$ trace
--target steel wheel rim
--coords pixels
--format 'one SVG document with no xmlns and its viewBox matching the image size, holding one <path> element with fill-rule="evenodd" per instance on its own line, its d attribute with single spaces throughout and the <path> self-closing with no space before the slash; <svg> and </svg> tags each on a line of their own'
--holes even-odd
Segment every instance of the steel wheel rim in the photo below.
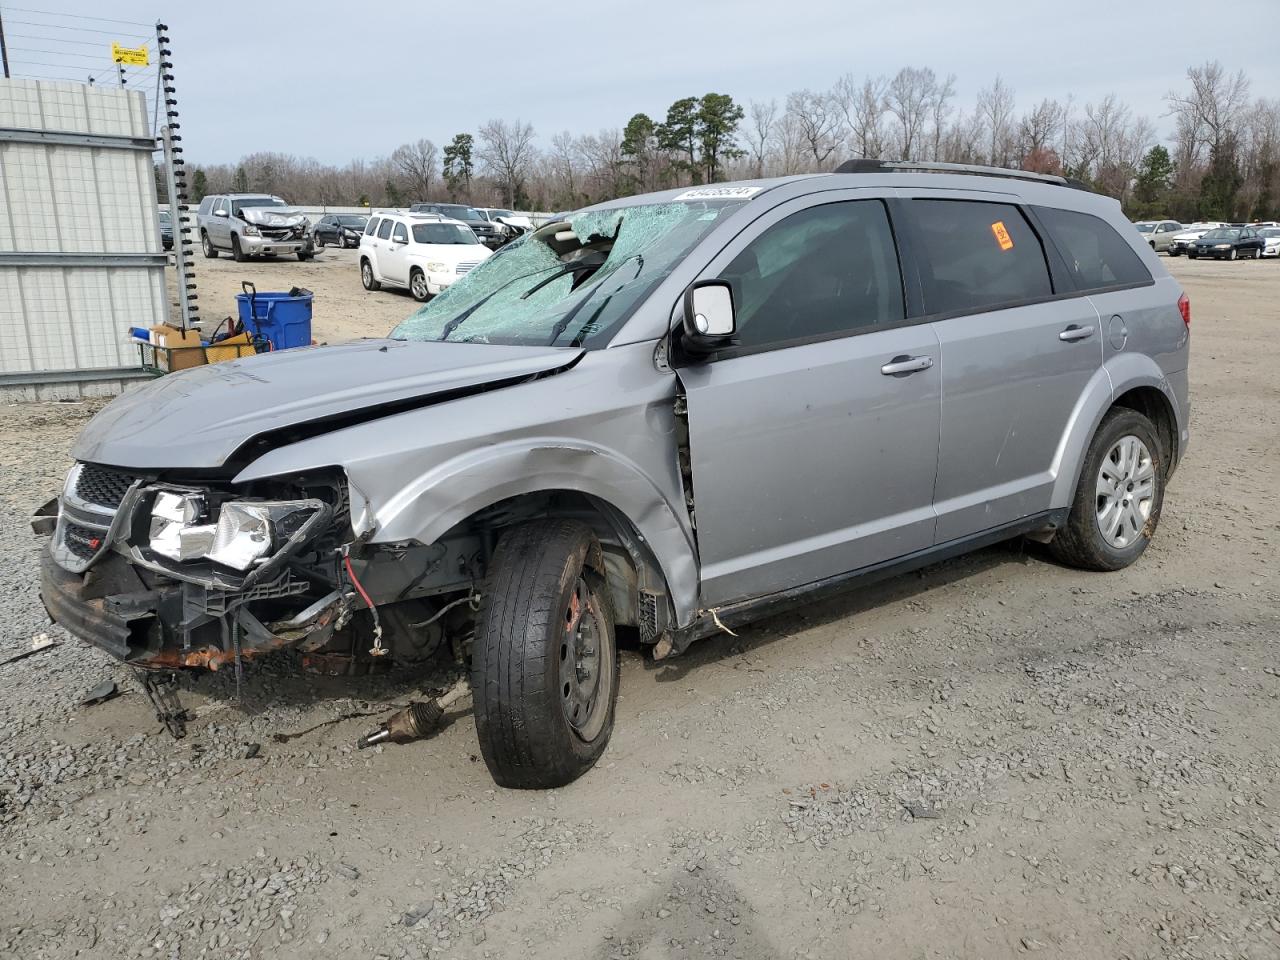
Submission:
<svg viewBox="0 0 1280 960">
<path fill-rule="evenodd" d="M 1103 459 L 1097 476 L 1095 506 L 1098 528 L 1104 540 L 1115 549 L 1129 548 L 1142 536 L 1154 507 L 1157 481 L 1154 461 L 1148 448 L 1142 440 L 1132 434 L 1118 439 Z"/>
<path fill-rule="evenodd" d="M 591 742 L 601 733 L 606 722 L 613 679 L 614 661 L 607 631 L 601 627 L 599 605 L 583 577 L 578 576 L 565 615 L 559 648 L 559 693 L 563 714 L 572 731 L 584 742 Z"/>
<path fill-rule="evenodd" d="M 420 300 L 424 300 L 428 295 L 428 290 L 425 278 L 422 274 L 415 274 L 412 279 L 411 283 L 412 291 L 415 297 Z"/>
</svg>

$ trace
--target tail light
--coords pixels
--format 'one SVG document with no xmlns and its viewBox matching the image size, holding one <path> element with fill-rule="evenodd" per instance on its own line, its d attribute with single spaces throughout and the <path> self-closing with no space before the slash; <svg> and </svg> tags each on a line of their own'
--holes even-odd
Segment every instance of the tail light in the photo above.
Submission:
<svg viewBox="0 0 1280 960">
<path fill-rule="evenodd" d="M 1177 303 L 1179 311 L 1184 323 L 1189 330 L 1191 322 L 1191 308 L 1189 299 L 1186 293 L 1182 293 Z"/>
</svg>

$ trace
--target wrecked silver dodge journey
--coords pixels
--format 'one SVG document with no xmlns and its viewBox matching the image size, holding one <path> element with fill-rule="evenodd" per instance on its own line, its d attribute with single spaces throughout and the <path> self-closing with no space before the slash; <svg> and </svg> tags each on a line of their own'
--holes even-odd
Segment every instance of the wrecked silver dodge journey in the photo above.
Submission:
<svg viewBox="0 0 1280 960">
<path fill-rule="evenodd" d="M 52 535 L 41 590 L 51 618 L 81 638 L 142 669 L 225 668 L 286 648 L 309 665 L 340 673 L 374 661 L 420 662 L 448 652 L 469 663 L 479 745 L 495 780 L 519 788 L 566 784 L 602 755 L 614 724 L 620 631 L 659 660 L 680 654 L 697 638 L 854 581 L 866 581 L 1020 535 L 1047 542 L 1058 560 L 1090 570 L 1116 570 L 1138 559 L 1155 531 L 1167 482 L 1187 443 L 1190 303 L 1111 201 L 1052 177 L 976 168 L 961 172 L 859 161 L 827 174 L 678 190 L 609 202 L 545 225 L 496 253 L 381 339 L 271 354 L 173 374 L 114 400 L 83 431 L 61 496 L 41 511 L 36 529 Z"/>
</svg>

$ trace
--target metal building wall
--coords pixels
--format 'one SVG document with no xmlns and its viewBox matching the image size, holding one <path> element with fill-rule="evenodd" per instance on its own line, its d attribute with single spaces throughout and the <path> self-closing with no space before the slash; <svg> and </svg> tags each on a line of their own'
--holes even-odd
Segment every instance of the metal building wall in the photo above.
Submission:
<svg viewBox="0 0 1280 960">
<path fill-rule="evenodd" d="M 159 241 L 153 159 L 154 142 L 149 129 L 143 92 L 68 82 L 0 80 L 0 400 L 74 398 L 115 393 L 139 375 L 137 350 L 127 342 L 127 327 L 156 325 L 168 317 L 164 254 Z"/>
</svg>

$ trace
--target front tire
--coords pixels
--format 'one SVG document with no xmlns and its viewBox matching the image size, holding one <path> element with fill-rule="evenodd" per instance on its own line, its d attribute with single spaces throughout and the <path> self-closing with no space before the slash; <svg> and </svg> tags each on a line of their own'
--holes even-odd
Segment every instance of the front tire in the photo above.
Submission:
<svg viewBox="0 0 1280 960">
<path fill-rule="evenodd" d="M 360 270 L 362 284 L 365 290 L 372 292 L 380 290 L 381 286 L 380 282 L 375 278 L 372 267 L 370 262 L 366 259 L 361 261 Z"/>
<path fill-rule="evenodd" d="M 201 244 L 204 257 L 210 259 L 216 259 L 218 256 L 218 252 L 212 244 L 209 236 L 206 231 L 201 233 Z"/>
<path fill-rule="evenodd" d="M 1050 544 L 1052 552 L 1063 563 L 1086 570 L 1115 571 L 1130 565 L 1145 551 L 1157 527 L 1162 506 L 1166 473 L 1164 456 L 1155 427 L 1146 416 L 1128 408 L 1113 408 L 1099 425 L 1085 459 L 1066 525 Z"/>
<path fill-rule="evenodd" d="M 239 262 L 245 262 L 248 258 L 241 248 L 238 236 L 233 235 L 231 243 L 232 247 L 232 253 L 234 261 Z"/>
<path fill-rule="evenodd" d="M 321 234 L 317 233 L 314 236 L 314 244 L 317 249 L 325 248 L 326 242 L 324 238 Z"/>
<path fill-rule="evenodd" d="M 425 275 L 420 269 L 415 268 L 411 271 L 410 278 L 410 292 L 413 298 L 419 302 L 425 302 L 431 299 L 431 295 Z"/>
<path fill-rule="evenodd" d="M 1233 247 L 1227 252 L 1226 259 L 1230 261 L 1233 261 L 1237 259 L 1237 250 Z"/>
<path fill-rule="evenodd" d="M 590 528 L 580 521 L 547 519 L 516 526 L 500 539 L 490 565 L 473 647 L 472 686 L 476 724 L 482 754 L 494 780 L 501 786 L 528 789 L 554 788 L 574 781 L 596 763 L 608 744 L 614 722 L 619 672 L 612 606 L 607 585 L 597 570 L 601 550 Z"/>
</svg>

